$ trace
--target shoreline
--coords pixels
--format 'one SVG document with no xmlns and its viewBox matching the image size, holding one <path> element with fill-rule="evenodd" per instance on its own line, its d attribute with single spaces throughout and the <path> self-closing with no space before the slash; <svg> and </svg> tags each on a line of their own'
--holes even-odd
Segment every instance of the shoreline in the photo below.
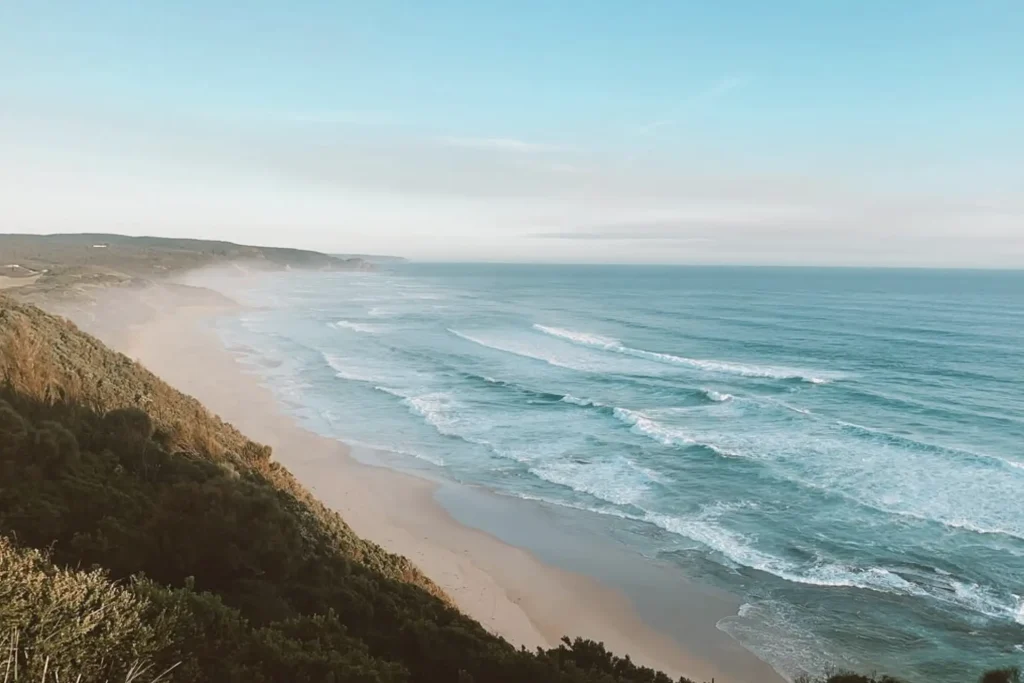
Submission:
<svg viewBox="0 0 1024 683">
<path fill-rule="evenodd" d="M 124 302 L 96 302 L 92 307 L 63 313 L 119 350 L 136 359 L 177 388 L 193 396 L 251 438 L 273 447 L 274 457 L 325 504 L 340 513 L 357 534 L 411 560 L 450 596 L 461 610 L 518 647 L 554 647 L 563 635 L 599 640 L 615 653 L 674 676 L 685 676 L 698 681 L 781 681 L 779 674 L 714 626 L 720 618 L 731 616 L 723 599 L 703 599 L 699 589 L 673 576 L 671 590 L 687 597 L 676 602 L 701 614 L 664 614 L 686 638 L 669 636 L 660 620 L 656 629 L 638 611 L 629 594 L 583 567 L 565 565 L 522 538 L 531 524 L 545 536 L 553 518 L 530 519 L 542 508 L 520 500 L 497 501 L 501 496 L 452 482 L 441 483 L 378 463 L 368 464 L 341 441 L 311 432 L 286 413 L 271 390 L 228 349 L 205 323 L 232 310 L 225 305 L 181 300 L 164 288 L 143 294 L 144 315 L 137 311 L 125 322 Z M 578 529 L 569 529 L 558 542 L 575 543 Z M 568 518 L 563 512 L 553 511 L 561 522 Z"/>
</svg>

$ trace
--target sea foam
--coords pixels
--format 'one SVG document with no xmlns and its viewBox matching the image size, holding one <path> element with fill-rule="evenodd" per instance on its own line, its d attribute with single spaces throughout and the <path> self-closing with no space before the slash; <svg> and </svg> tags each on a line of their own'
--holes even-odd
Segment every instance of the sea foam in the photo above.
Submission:
<svg viewBox="0 0 1024 683">
<path fill-rule="evenodd" d="M 630 466 L 628 462 L 616 461 L 582 463 L 570 461 L 551 462 L 535 465 L 529 471 L 539 478 L 592 496 L 600 500 L 623 506 L 634 505 L 640 501 L 648 490 L 648 483 L 646 475 Z"/>
<path fill-rule="evenodd" d="M 454 411 L 454 401 L 450 394 L 439 392 L 433 392 L 427 394 L 405 397 L 403 402 L 411 412 L 423 418 L 426 422 L 434 427 L 440 433 L 453 436 L 459 436 L 453 429 L 458 422 L 458 418 Z"/>
<path fill-rule="evenodd" d="M 978 584 L 958 581 L 951 581 L 952 592 L 942 594 L 941 598 L 952 602 L 959 606 L 994 619 L 1013 621 L 1024 626 L 1024 602 L 1021 597 L 1015 595 L 1007 596 L 1001 596 L 990 588 Z"/>
</svg>

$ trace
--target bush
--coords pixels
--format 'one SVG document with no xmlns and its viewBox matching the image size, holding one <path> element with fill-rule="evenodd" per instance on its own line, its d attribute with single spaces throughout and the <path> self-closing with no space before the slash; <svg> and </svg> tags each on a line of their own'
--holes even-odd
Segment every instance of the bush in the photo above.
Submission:
<svg viewBox="0 0 1024 683">
<path fill-rule="evenodd" d="M 55 567 L 43 553 L 33 549 L 18 549 L 7 539 L 0 537 L 0 640 L 5 641 L 9 667 L 15 666 L 10 657 L 16 658 L 18 670 L 27 680 L 42 680 L 43 670 L 73 672 L 72 678 L 81 675 L 86 682 L 125 678 L 133 667 L 150 661 L 168 647 L 173 626 L 168 620 L 150 618 L 148 602 L 128 588 L 112 584 L 102 571 L 79 572 Z"/>
</svg>

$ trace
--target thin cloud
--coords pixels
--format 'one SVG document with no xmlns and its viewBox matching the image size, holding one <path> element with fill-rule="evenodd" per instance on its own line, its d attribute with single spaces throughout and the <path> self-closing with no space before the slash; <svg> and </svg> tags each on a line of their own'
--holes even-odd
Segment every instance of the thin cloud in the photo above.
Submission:
<svg viewBox="0 0 1024 683">
<path fill-rule="evenodd" d="M 567 174 L 577 174 L 588 173 L 592 171 L 590 167 L 567 163 L 553 163 L 546 166 L 546 170 L 556 173 Z"/>
<path fill-rule="evenodd" d="M 497 151 L 521 153 L 528 153 L 558 150 L 557 146 L 529 142 L 511 138 L 486 138 L 464 137 L 440 137 L 435 140 L 445 146 L 457 147 L 489 151 Z"/>
<path fill-rule="evenodd" d="M 729 76 L 721 80 L 704 90 L 691 95 L 685 99 L 664 117 L 638 126 L 638 132 L 643 135 L 651 134 L 658 129 L 677 124 L 686 113 L 700 106 L 706 106 L 724 97 L 730 93 L 746 85 L 748 81 L 745 77 Z"/>
<path fill-rule="evenodd" d="M 715 243 L 713 239 L 701 237 L 689 237 L 681 235 L 668 233 L 646 233 L 624 232 L 576 232 L 564 231 L 562 232 L 547 232 L 533 233 L 528 236 L 535 239 L 594 241 L 632 241 L 636 240 L 655 241 L 668 241 L 678 244 L 696 244 L 701 243 L 706 244 Z"/>
<path fill-rule="evenodd" d="M 389 125 L 398 123 L 398 119 L 393 114 L 383 111 L 337 110 L 317 110 L 312 111 L 301 111 L 285 112 L 281 115 L 281 119 L 295 123 L 318 124 L 380 125 Z"/>
</svg>

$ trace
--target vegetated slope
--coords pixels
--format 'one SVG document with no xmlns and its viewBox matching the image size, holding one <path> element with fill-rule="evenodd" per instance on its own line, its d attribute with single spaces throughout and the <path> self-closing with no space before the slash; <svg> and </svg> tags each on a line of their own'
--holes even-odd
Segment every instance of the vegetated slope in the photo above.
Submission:
<svg viewBox="0 0 1024 683">
<path fill-rule="evenodd" d="M 27 670 L 40 670 L 43 653 L 98 679 L 121 676 L 134 661 L 151 661 L 155 673 L 182 662 L 166 675 L 173 680 L 246 681 L 670 681 L 668 677 L 609 655 L 599 644 L 580 640 L 539 654 L 516 649 L 452 607 L 443 594 L 408 561 L 356 536 L 338 516 L 321 505 L 270 457 L 270 449 L 253 442 L 125 356 L 113 352 L 66 321 L 0 297 L 0 532 L 14 541 L 0 546 L 0 560 L 22 568 L 0 574 L 0 596 L 19 596 L 20 610 L 0 611 L 0 637 L 17 630 Z M 44 576 L 59 576 L 62 590 L 40 593 Z M 41 615 L 66 615 L 47 628 Z M 99 568 L 103 574 L 84 573 L 77 568 Z M 46 644 L 65 643 L 58 653 Z"/>
</svg>

